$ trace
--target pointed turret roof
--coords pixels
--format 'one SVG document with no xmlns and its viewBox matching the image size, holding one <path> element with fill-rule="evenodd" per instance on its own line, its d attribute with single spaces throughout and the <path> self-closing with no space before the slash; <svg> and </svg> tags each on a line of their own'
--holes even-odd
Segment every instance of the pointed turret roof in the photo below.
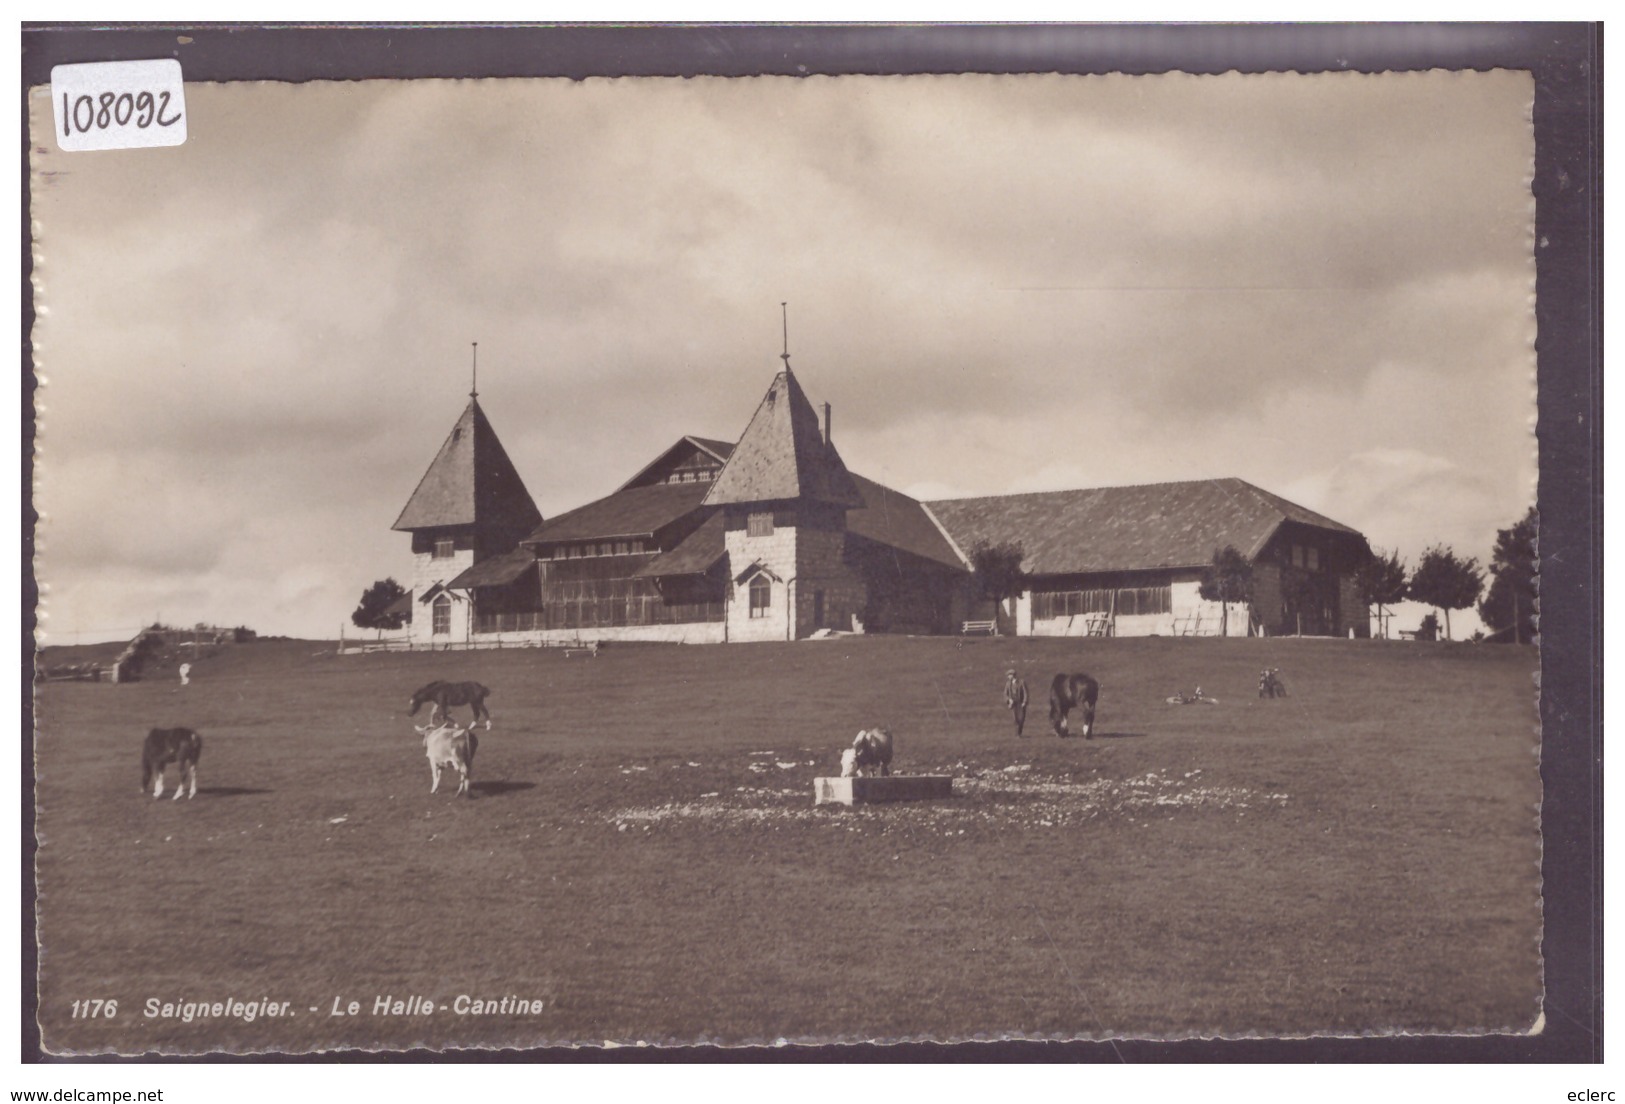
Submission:
<svg viewBox="0 0 1625 1104">
<path fill-rule="evenodd" d="M 494 531 L 517 531 L 515 539 L 540 523 L 541 515 L 475 397 L 471 399 L 392 528 L 407 531 L 434 527 L 475 525 Z"/>
<path fill-rule="evenodd" d="M 854 508 L 864 507 L 864 498 L 833 445 L 826 442 L 818 417 L 789 367 L 775 376 L 775 380 L 704 499 L 706 505 L 806 499 Z"/>
</svg>

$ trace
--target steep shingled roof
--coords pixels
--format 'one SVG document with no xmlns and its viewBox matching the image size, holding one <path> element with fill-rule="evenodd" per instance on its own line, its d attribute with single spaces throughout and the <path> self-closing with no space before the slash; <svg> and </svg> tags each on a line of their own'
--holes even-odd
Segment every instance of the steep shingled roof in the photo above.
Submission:
<svg viewBox="0 0 1625 1104">
<path fill-rule="evenodd" d="M 661 484 L 625 488 L 608 496 L 554 517 L 534 529 L 524 540 L 527 544 L 576 540 L 650 536 L 677 519 L 699 507 L 711 485 L 704 483 Z"/>
<path fill-rule="evenodd" d="M 825 442 L 818 417 L 789 368 L 778 374 L 705 498 L 706 505 L 805 499 L 857 508 L 865 505 L 861 494 L 833 445 Z"/>
<path fill-rule="evenodd" d="M 537 560 L 529 548 L 521 547 L 478 562 L 466 569 L 447 584 L 450 589 L 463 589 L 508 585 L 528 571 L 534 570 Z"/>
<path fill-rule="evenodd" d="M 920 502 L 911 497 L 854 473 L 853 477 L 866 503 L 865 508 L 848 510 L 847 525 L 849 531 L 880 543 L 962 570 L 964 566 L 959 556 Z"/>
<path fill-rule="evenodd" d="M 485 527 L 522 532 L 542 521 L 541 515 L 476 399 L 471 399 L 392 528 L 402 530 L 471 525 L 478 521 Z"/>
<path fill-rule="evenodd" d="M 867 504 L 864 508 L 848 510 L 847 527 L 852 534 L 962 570 L 964 565 L 946 538 L 919 501 L 854 473 L 852 478 Z M 708 569 L 725 554 L 724 516 L 719 510 L 675 547 L 639 569 L 637 575 L 647 577 L 698 574 Z"/>
<path fill-rule="evenodd" d="M 1291 521 L 1363 539 L 1357 531 L 1234 477 L 1221 479 L 933 501 L 925 504 L 965 554 L 979 540 L 1021 542 L 1026 553 L 1024 569 L 1037 575 L 1200 567 L 1210 564 L 1214 550 L 1231 544 L 1250 559 L 1257 556 L 1283 522 Z"/>
<path fill-rule="evenodd" d="M 635 577 L 658 577 L 703 574 L 726 554 L 725 539 L 725 517 L 721 511 L 717 511 L 672 549 L 656 557 L 633 573 Z"/>
</svg>

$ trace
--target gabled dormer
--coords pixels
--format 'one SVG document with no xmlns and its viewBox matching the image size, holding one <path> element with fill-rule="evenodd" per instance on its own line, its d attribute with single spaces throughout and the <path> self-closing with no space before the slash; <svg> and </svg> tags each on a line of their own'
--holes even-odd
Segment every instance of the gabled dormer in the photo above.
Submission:
<svg viewBox="0 0 1625 1104">
<path fill-rule="evenodd" d="M 734 449 L 731 443 L 686 435 L 621 486 L 618 490 L 664 484 L 709 483 L 714 481 Z"/>
</svg>

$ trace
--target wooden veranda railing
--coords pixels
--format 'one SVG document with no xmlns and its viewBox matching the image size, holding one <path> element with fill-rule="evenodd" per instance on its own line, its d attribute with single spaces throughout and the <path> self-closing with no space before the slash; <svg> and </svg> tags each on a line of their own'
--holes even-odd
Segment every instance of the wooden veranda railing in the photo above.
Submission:
<svg viewBox="0 0 1625 1104">
<path fill-rule="evenodd" d="M 481 634 L 673 624 L 722 621 L 725 617 L 725 604 L 721 601 L 683 604 L 666 603 L 658 597 L 636 596 L 627 598 L 569 600 L 548 603 L 542 610 L 481 613 L 476 615 L 473 632 Z"/>
</svg>

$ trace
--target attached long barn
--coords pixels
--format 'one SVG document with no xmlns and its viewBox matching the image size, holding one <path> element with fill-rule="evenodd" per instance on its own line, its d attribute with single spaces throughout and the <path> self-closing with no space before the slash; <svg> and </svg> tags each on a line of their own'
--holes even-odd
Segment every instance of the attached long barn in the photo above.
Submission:
<svg viewBox="0 0 1625 1104">
<path fill-rule="evenodd" d="M 1353 576 L 1370 552 L 1365 538 L 1353 529 L 1234 477 L 1218 479 L 936 501 L 926 504 L 962 551 L 980 542 L 1020 542 L 1026 555 L 1023 566 L 1032 578 L 1029 590 L 1002 614 L 1010 631 L 1023 635 L 1218 635 L 1273 634 L 1368 635 L 1370 620 Z M 1232 602 L 1228 609 L 1200 597 L 1200 579 L 1217 551 L 1232 546 L 1251 564 L 1253 602 Z"/>
</svg>

